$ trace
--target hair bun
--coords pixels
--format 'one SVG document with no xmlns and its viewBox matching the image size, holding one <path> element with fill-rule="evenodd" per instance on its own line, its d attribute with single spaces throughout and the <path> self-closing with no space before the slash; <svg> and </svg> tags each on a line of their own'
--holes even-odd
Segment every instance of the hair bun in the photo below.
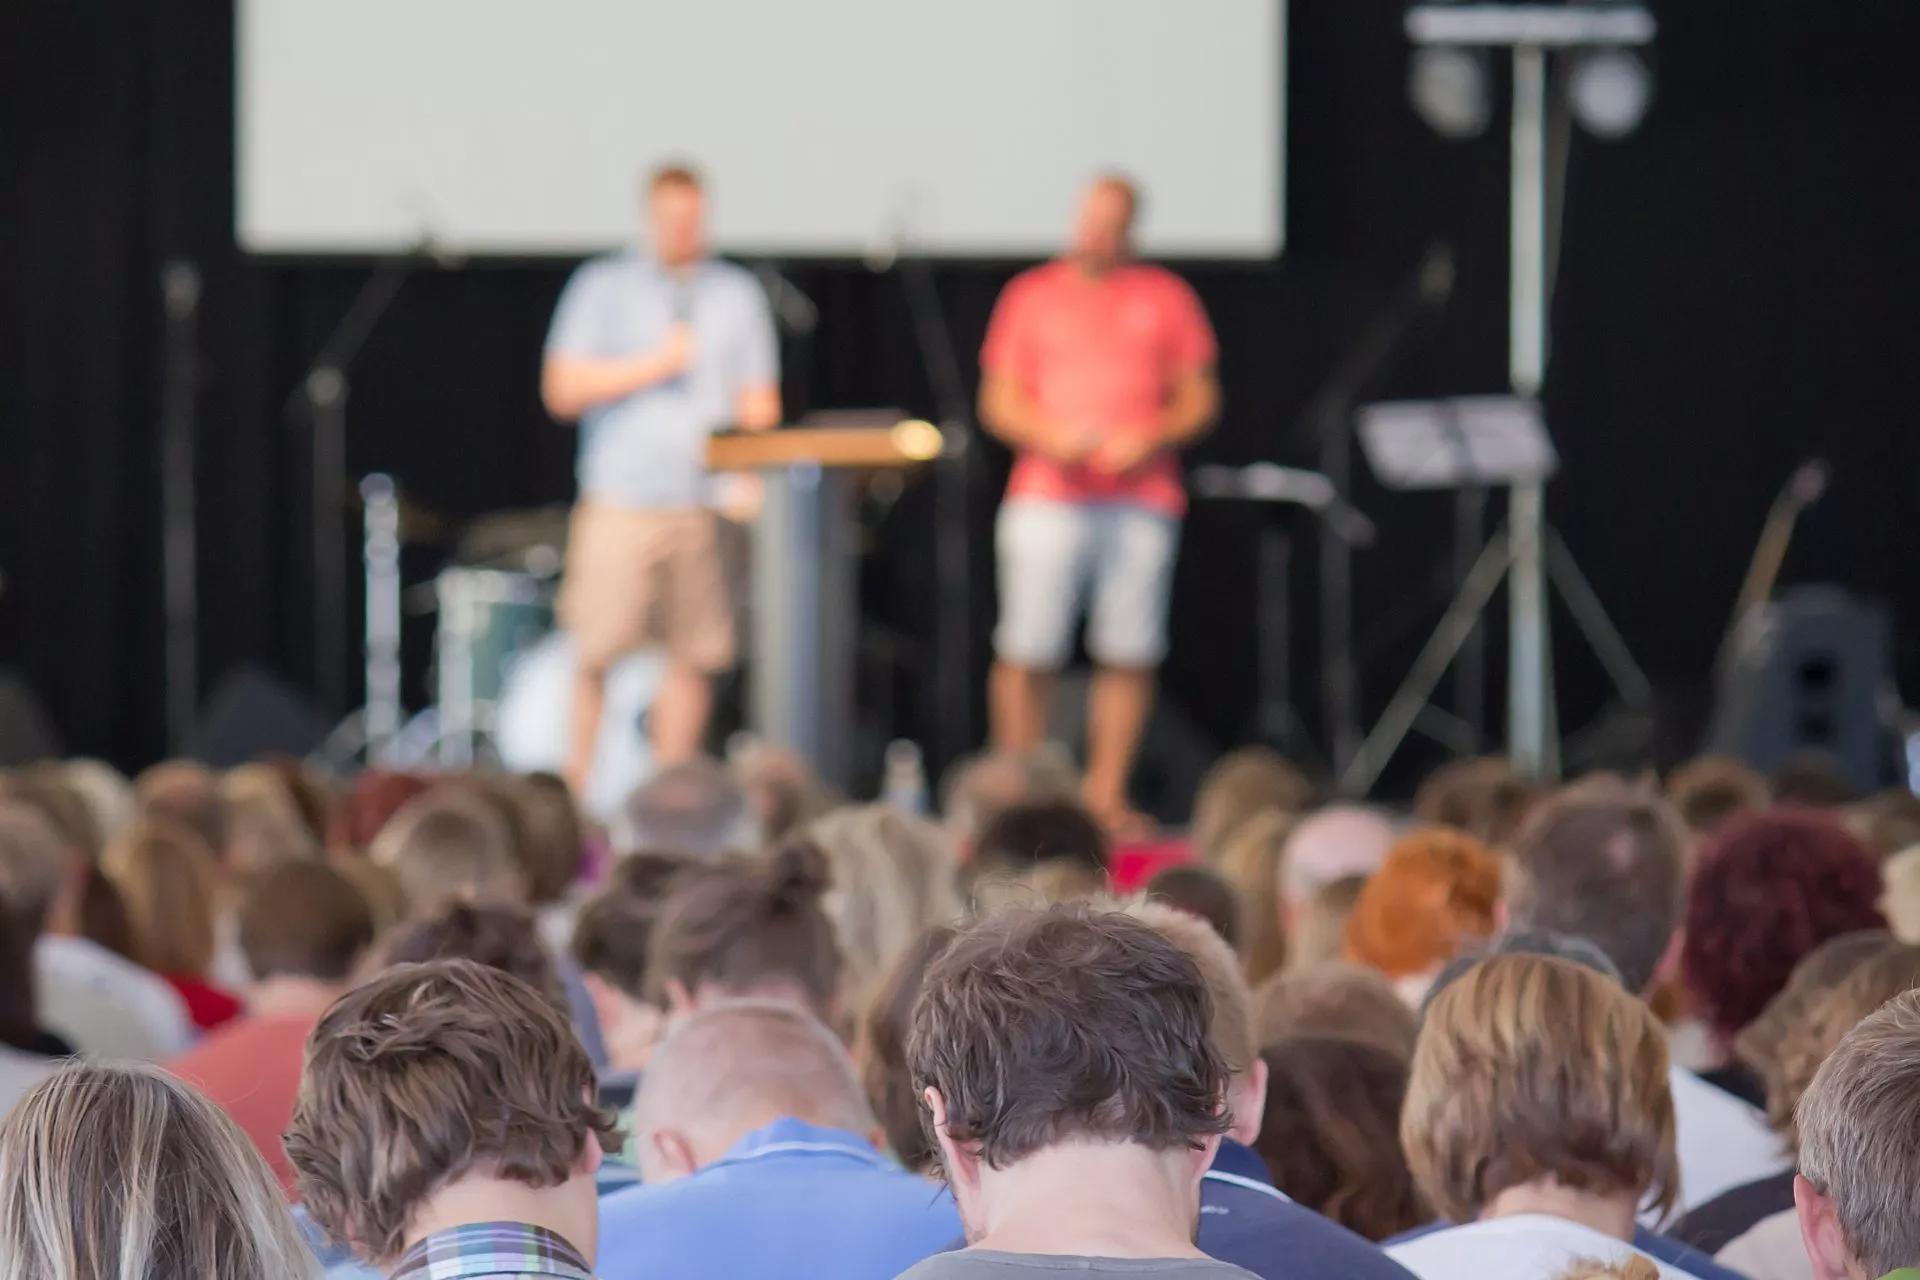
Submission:
<svg viewBox="0 0 1920 1280">
<path fill-rule="evenodd" d="M 786 910 L 797 910 L 814 904 L 830 885 L 830 866 L 824 852 L 812 841 L 798 840 L 784 845 L 771 855 L 767 870 L 771 902 L 775 907 Z"/>
</svg>

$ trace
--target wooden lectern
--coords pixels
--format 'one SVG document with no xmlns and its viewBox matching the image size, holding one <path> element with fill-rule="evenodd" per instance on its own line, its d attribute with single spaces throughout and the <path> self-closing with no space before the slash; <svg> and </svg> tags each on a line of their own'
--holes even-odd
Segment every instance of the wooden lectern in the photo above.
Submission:
<svg viewBox="0 0 1920 1280">
<path fill-rule="evenodd" d="M 749 704 L 752 728 L 768 742 L 798 751 L 830 785 L 846 789 L 853 781 L 853 734 L 857 612 L 854 502 L 862 474 L 907 468 L 932 460 L 942 452 L 942 435 L 932 424 L 886 415 L 821 415 L 799 425 L 765 432 L 721 432 L 709 440 L 707 462 L 713 472 L 759 472 L 765 479 L 765 499 L 752 538 Z"/>
</svg>

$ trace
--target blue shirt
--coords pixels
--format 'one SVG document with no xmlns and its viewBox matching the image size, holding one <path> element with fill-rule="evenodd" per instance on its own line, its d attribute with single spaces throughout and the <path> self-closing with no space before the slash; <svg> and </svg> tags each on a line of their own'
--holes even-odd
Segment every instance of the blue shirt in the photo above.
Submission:
<svg viewBox="0 0 1920 1280">
<path fill-rule="evenodd" d="M 1377 1246 L 1343 1226 L 1291 1201 L 1273 1186 L 1263 1160 L 1247 1146 L 1224 1138 L 1212 1165 L 1202 1180 L 1198 1246 L 1209 1256 L 1241 1267 L 1266 1280 L 1412 1280 L 1412 1274 L 1386 1256 Z"/>
<path fill-rule="evenodd" d="M 777 341 L 767 299 L 749 271 L 713 258 L 694 264 L 684 277 L 631 249 L 591 259 L 576 269 L 559 298 L 547 337 L 546 353 L 593 358 L 633 357 L 658 349 L 675 320 L 685 318 L 693 329 L 693 362 L 684 373 L 586 411 L 580 422 L 579 484 L 582 495 L 632 509 L 665 509 L 703 506 L 707 500 L 705 445 L 711 431 L 734 420 L 741 391 L 751 386 L 776 384 L 778 377 Z"/>
<path fill-rule="evenodd" d="M 890 1280 L 928 1256 L 945 1250 L 961 1233 L 957 1212 L 946 1189 L 902 1169 L 858 1135 L 783 1118 L 742 1138 L 723 1158 L 685 1178 L 621 1192 L 602 1201 L 599 1264 L 602 1280 L 774 1280 Z"/>
</svg>

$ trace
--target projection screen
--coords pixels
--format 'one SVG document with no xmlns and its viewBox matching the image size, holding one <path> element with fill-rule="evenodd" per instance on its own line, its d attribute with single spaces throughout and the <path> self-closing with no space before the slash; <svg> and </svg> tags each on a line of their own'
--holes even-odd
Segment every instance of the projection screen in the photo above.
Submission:
<svg viewBox="0 0 1920 1280">
<path fill-rule="evenodd" d="M 237 235 L 244 250 L 269 254 L 365 255 L 422 245 L 467 255 L 579 255 L 633 238 L 637 174 L 666 159 L 689 159 L 709 177 L 716 244 L 738 255 L 843 257 L 895 246 L 939 256 L 1038 257 L 1061 242 L 1077 185 L 1091 172 L 1112 166 L 1136 176 L 1148 196 L 1140 236 L 1147 252 L 1178 257 L 1270 257 L 1282 246 L 1285 0 L 238 0 Z"/>
</svg>

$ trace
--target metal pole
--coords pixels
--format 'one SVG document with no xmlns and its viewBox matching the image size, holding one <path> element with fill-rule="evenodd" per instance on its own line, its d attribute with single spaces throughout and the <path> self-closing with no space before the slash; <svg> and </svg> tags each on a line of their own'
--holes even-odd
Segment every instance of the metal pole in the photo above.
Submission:
<svg viewBox="0 0 1920 1280">
<path fill-rule="evenodd" d="M 196 328 L 201 290 L 201 273 L 192 262 L 176 260 L 166 263 L 161 278 L 165 319 L 165 374 L 160 435 L 162 460 L 163 556 L 167 737 L 172 751 L 182 752 L 198 705 L 197 554 L 195 477 L 196 433 L 194 420 L 197 373 Z"/>
<path fill-rule="evenodd" d="M 327 363 L 313 370 L 306 382 L 312 440 L 312 467 L 311 485 L 315 616 L 313 620 L 315 691 L 325 715 L 342 715 L 348 703 L 345 688 L 346 650 L 347 574 L 340 522 L 345 506 L 346 465 L 345 448 L 347 381 L 343 368 Z"/>
<path fill-rule="evenodd" d="M 1537 397 L 1543 381 L 1547 335 L 1545 251 L 1546 54 L 1539 46 L 1515 45 L 1513 52 L 1513 91 L 1511 133 L 1510 382 L 1515 395 Z M 1544 491 L 1541 482 L 1513 486 L 1508 515 L 1514 562 L 1510 582 L 1510 660 L 1508 750 L 1515 768 L 1527 776 L 1551 778 L 1557 771 L 1543 557 Z"/>
<path fill-rule="evenodd" d="M 1323 685 L 1324 730 L 1333 779 L 1345 779 L 1360 744 L 1358 728 L 1358 679 L 1352 641 L 1352 550 L 1344 539 L 1327 535 L 1324 530 L 1319 538 L 1321 622 L 1320 662 Z M 1322 437 L 1321 468 L 1338 494 L 1351 493 L 1350 439 L 1345 429 L 1326 431 Z"/>
<path fill-rule="evenodd" d="M 364 478 L 360 487 L 364 508 L 364 556 L 366 579 L 365 635 L 366 660 L 364 721 L 365 757 L 369 764 L 386 763 L 402 720 L 402 589 L 400 563 L 400 516 L 397 490 L 391 477 L 377 472 Z"/>
</svg>

